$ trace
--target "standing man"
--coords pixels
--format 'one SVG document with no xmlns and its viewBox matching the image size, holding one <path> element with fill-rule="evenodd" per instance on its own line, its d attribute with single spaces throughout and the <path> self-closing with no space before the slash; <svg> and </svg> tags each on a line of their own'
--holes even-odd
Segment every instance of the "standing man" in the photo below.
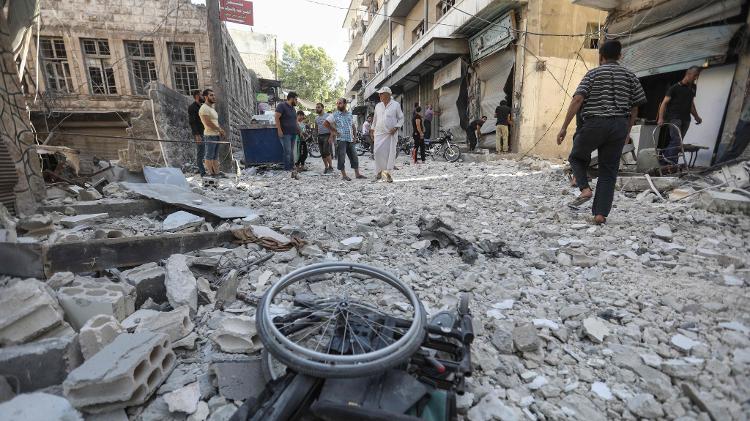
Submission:
<svg viewBox="0 0 750 421">
<path fill-rule="evenodd" d="M 469 125 L 466 130 L 469 149 L 470 151 L 474 151 L 477 145 L 478 139 L 481 138 L 481 128 L 487 120 L 487 116 L 482 116 L 481 119 L 473 120 Z"/>
<path fill-rule="evenodd" d="M 218 118 L 218 114 L 215 108 L 217 99 L 214 92 L 210 89 L 205 89 L 202 94 L 206 102 L 199 108 L 199 117 L 204 127 L 205 155 L 205 160 L 204 165 L 208 176 L 215 177 L 219 175 L 219 166 L 218 157 L 219 141 L 225 137 L 225 132 L 219 125 Z"/>
<path fill-rule="evenodd" d="M 333 140 L 329 129 L 324 125 L 329 113 L 324 112 L 324 107 L 322 103 L 316 103 L 316 113 L 317 115 L 315 119 L 317 132 L 317 139 L 322 160 L 324 164 L 324 175 L 333 172 L 332 161 L 332 154 Z"/>
<path fill-rule="evenodd" d="M 307 171 L 305 164 L 308 154 L 307 139 L 304 138 L 306 130 L 306 124 L 304 121 L 306 117 L 304 111 L 298 109 L 297 114 L 297 123 L 299 128 L 300 134 L 296 136 L 296 142 L 295 151 L 296 155 L 295 164 L 296 170 L 299 172 Z"/>
<path fill-rule="evenodd" d="M 205 143 L 203 143 L 203 138 L 204 128 L 199 115 L 199 111 L 204 101 L 200 90 L 193 90 L 191 93 L 195 101 L 189 105 L 188 112 L 189 122 L 196 146 L 196 164 L 199 170 L 200 176 L 205 176 L 206 172 L 203 161 L 205 157 Z"/>
<path fill-rule="evenodd" d="M 606 41 L 599 49 L 601 65 L 587 72 L 581 81 L 573 97 L 557 139 L 558 146 L 565 140 L 567 127 L 580 109 L 583 125 L 576 136 L 569 159 L 576 182 L 581 192 L 580 196 L 569 205 L 577 207 L 592 198 L 592 190 L 588 184 L 587 169 L 593 151 L 598 149 L 599 169 L 596 197 L 593 202 L 592 211 L 595 224 L 604 224 L 611 209 L 616 179 L 618 174 L 621 154 L 631 128 L 637 116 L 638 107 L 646 103 L 646 97 L 638 78 L 630 71 L 618 63 L 622 48 L 620 41 Z"/>
<path fill-rule="evenodd" d="M 277 133 L 283 149 L 283 162 L 285 171 L 291 171 L 291 178 L 298 179 L 297 173 L 294 167 L 294 140 L 296 135 L 301 135 L 297 122 L 296 108 L 298 95 L 294 92 L 289 92 L 287 96 L 287 100 L 278 104 L 275 111 L 275 122 Z"/>
<path fill-rule="evenodd" d="M 351 113 L 347 111 L 347 100 L 344 98 L 339 98 L 336 103 L 337 109 L 332 115 L 329 115 L 325 123 L 327 128 L 336 136 L 337 144 L 337 167 L 341 174 L 343 180 L 352 181 L 347 175 L 345 169 L 345 160 L 348 155 L 351 167 L 355 172 L 356 178 L 361 179 L 366 178 L 359 173 L 358 164 L 358 158 L 353 140 L 353 134 L 356 130 Z"/>
<path fill-rule="evenodd" d="M 388 183 L 393 181 L 390 171 L 394 170 L 396 155 L 396 147 L 398 140 L 397 131 L 404 125 L 404 116 L 399 103 L 391 99 L 392 92 L 389 87 L 382 87 L 378 92 L 380 101 L 375 108 L 372 126 L 372 130 L 374 142 L 374 152 L 376 164 L 376 179 L 384 178 Z"/>
<path fill-rule="evenodd" d="M 686 72 L 682 80 L 670 87 L 659 108 L 658 125 L 668 123 L 670 138 L 668 146 L 664 149 L 662 164 L 677 164 L 677 159 L 680 148 L 680 138 L 684 139 L 691 122 L 690 116 L 692 115 L 695 119 L 697 124 L 702 124 L 702 119 L 698 114 L 694 103 L 694 99 L 696 95 L 696 87 L 695 83 L 700 76 L 701 68 L 697 66 L 692 66 Z"/>
<path fill-rule="evenodd" d="M 415 107 L 415 115 L 412 121 L 412 126 L 413 132 L 412 136 L 414 141 L 414 146 L 412 150 L 412 160 L 415 165 L 418 161 L 418 153 L 420 153 L 422 163 L 425 163 L 425 135 L 423 122 L 423 118 L 421 114 L 421 107 Z"/>
<path fill-rule="evenodd" d="M 511 108 L 507 105 L 507 101 L 502 100 L 499 106 L 495 108 L 496 126 L 496 153 L 506 152 L 510 152 L 509 128 L 512 124 Z"/>
<path fill-rule="evenodd" d="M 370 134 L 373 115 L 368 115 L 366 119 L 363 124 L 360 132 L 362 141 L 366 146 L 368 150 L 372 151 L 372 139 Z"/>
<path fill-rule="evenodd" d="M 428 104 L 425 111 L 424 116 L 423 122 L 424 128 L 424 138 L 428 140 L 431 139 L 431 129 L 434 112 L 431 104 Z"/>
</svg>

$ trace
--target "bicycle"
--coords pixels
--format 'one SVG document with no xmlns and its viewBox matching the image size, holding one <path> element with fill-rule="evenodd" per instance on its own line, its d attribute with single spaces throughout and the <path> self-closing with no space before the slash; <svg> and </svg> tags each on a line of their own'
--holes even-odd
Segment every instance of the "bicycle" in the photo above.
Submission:
<svg viewBox="0 0 750 421">
<path fill-rule="evenodd" d="M 425 310 L 413 290 L 389 273 L 367 265 L 343 262 L 314 264 L 297 270 L 279 280 L 263 296 L 256 310 L 258 333 L 267 351 L 263 357 L 264 373 L 271 372 L 271 383 L 257 399 L 248 399 L 232 418 L 237 421 L 284 420 L 341 420 L 364 419 L 382 421 L 417 421 L 429 414 L 430 418 L 449 421 L 457 419 L 456 396 L 465 392 L 465 378 L 471 375 L 470 347 L 474 338 L 468 296 L 462 296 L 455 310 L 438 312 L 428 322 Z"/>
<path fill-rule="evenodd" d="M 313 130 L 308 127 L 303 134 L 303 138 L 306 143 L 307 141 L 308 154 L 310 157 L 317 158 L 321 157 L 321 153 L 320 151 L 318 142 Z"/>
</svg>

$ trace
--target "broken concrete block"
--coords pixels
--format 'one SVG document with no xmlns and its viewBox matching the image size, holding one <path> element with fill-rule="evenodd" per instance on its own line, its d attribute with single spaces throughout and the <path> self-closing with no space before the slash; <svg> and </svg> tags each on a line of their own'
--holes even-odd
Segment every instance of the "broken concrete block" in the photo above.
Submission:
<svg viewBox="0 0 750 421">
<path fill-rule="evenodd" d="M 44 393 L 33 393 L 29 394 L 22 394 L 7 402 L 0 404 L 0 419 L 4 421 L 34 421 L 39 420 L 62 421 L 83 421 L 81 414 L 64 398 L 55 395 Z"/>
<path fill-rule="evenodd" d="M 0 289 L 0 346 L 14 345 L 27 342 L 44 334 L 63 324 L 63 312 L 53 295 L 53 291 L 43 283 L 37 280 L 24 280 L 9 285 Z"/>
<path fill-rule="evenodd" d="M 71 272 L 59 272 L 54 274 L 49 278 L 47 279 L 46 284 L 51 288 L 56 291 L 61 287 L 68 285 L 75 280 L 75 275 Z"/>
<path fill-rule="evenodd" d="M 191 332 L 186 336 L 172 343 L 173 348 L 185 348 L 191 350 L 195 349 L 196 345 L 195 344 L 198 338 L 198 336 L 195 332 Z"/>
<path fill-rule="evenodd" d="M 102 199 L 102 195 L 94 188 L 89 188 L 84 190 L 80 190 L 78 193 L 78 201 L 92 201 Z"/>
<path fill-rule="evenodd" d="M 23 231 L 28 235 L 42 235 L 50 233 L 54 230 L 53 221 L 51 217 L 52 216 L 36 214 L 29 217 L 21 219 L 18 223 L 17 228 Z"/>
<path fill-rule="evenodd" d="M 0 350 L 0 375 L 18 379 L 19 392 L 30 392 L 50 386 L 57 385 L 63 382 L 70 372 L 81 364 L 82 360 L 77 335 L 67 336 L 68 337 L 39 340 L 32 343 L 2 348 Z"/>
<path fill-rule="evenodd" d="M 64 227 L 68 228 L 72 228 L 91 223 L 99 221 L 108 217 L 108 213 L 99 213 L 95 214 L 85 214 L 65 217 L 60 220 L 60 222 Z"/>
<path fill-rule="evenodd" d="M 539 347 L 541 342 L 538 336 L 535 328 L 532 325 L 529 324 L 520 326 L 513 329 L 512 334 L 513 341 L 517 350 L 523 352 L 529 352 L 537 350 Z"/>
<path fill-rule="evenodd" d="M 609 333 L 609 328 L 604 322 L 597 318 L 590 317 L 583 320 L 583 333 L 590 338 L 593 342 L 598 343 L 602 343 L 604 339 Z"/>
<path fill-rule="evenodd" d="M 79 341 L 84 359 L 88 360 L 94 355 L 111 342 L 121 333 L 125 330 L 113 316 L 106 314 L 100 314 L 89 319 L 81 328 L 79 335 Z"/>
<path fill-rule="evenodd" d="M 190 318 L 190 310 L 186 305 L 169 312 L 157 312 L 141 320 L 134 332 L 150 331 L 153 332 L 165 333 L 170 337 L 170 341 L 174 342 L 187 336 L 193 330 L 194 325 Z"/>
<path fill-rule="evenodd" d="M 153 317 L 160 311 L 152 309 L 141 309 L 134 312 L 121 322 L 122 327 L 128 332 L 133 333 L 137 327 L 141 324 L 143 320 Z"/>
<path fill-rule="evenodd" d="M 135 290 L 127 284 L 115 283 L 102 278 L 77 277 L 75 281 L 60 289 L 56 295 L 65 312 L 66 318 L 77 331 L 91 318 L 97 315 L 104 314 L 111 315 L 120 322 L 134 311 L 134 297 L 130 294 Z"/>
<path fill-rule="evenodd" d="M 167 301 L 165 282 L 165 272 L 164 268 L 152 262 L 137 267 L 123 272 L 122 277 L 125 281 L 136 288 L 136 298 L 135 307 L 138 308 L 149 298 L 158 303 L 162 303 Z"/>
<path fill-rule="evenodd" d="M 163 230 L 173 232 L 180 231 L 200 226 L 205 222 L 205 218 L 183 211 L 178 211 L 167 216 L 163 222 L 162 225 Z"/>
<path fill-rule="evenodd" d="M 212 370 L 216 376 L 219 389 L 219 394 L 226 399 L 237 400 L 245 400 L 252 397 L 254 398 L 258 397 L 265 387 L 265 382 L 262 373 L 261 362 L 259 358 L 247 361 L 235 361 L 217 362 L 212 364 Z"/>
<path fill-rule="evenodd" d="M 172 392 L 167 393 L 163 396 L 170 412 L 176 412 L 190 414 L 196 412 L 198 404 L 200 400 L 200 391 L 198 382 L 194 382 L 190 384 Z"/>
<path fill-rule="evenodd" d="M 116 410 L 107 412 L 99 414 L 87 414 L 84 421 L 129 421 L 127 414 L 124 409 L 118 409 Z"/>
<path fill-rule="evenodd" d="M 240 279 L 236 270 L 232 269 L 222 281 L 217 290 L 216 297 L 217 308 L 222 309 L 236 301 L 236 297 Z"/>
<path fill-rule="evenodd" d="M 170 304 L 173 308 L 177 308 L 183 305 L 187 305 L 194 313 L 197 309 L 197 283 L 196 279 L 188 267 L 186 257 L 180 254 L 174 254 L 168 259 L 166 265 L 165 282 L 167 298 Z"/>
<path fill-rule="evenodd" d="M 99 413 L 144 403 L 169 374 L 174 367 L 176 358 L 171 348 L 168 336 L 162 333 L 143 332 L 131 334 L 122 334 L 70 374 L 63 384 L 63 392 L 75 407 L 91 413 Z"/>
<path fill-rule="evenodd" d="M 750 215 L 750 199 L 739 194 L 712 190 L 708 190 L 701 193 L 699 196 L 698 206 L 707 210 L 719 213 L 733 213 Z"/>
<path fill-rule="evenodd" d="M 251 353 L 257 350 L 261 347 L 254 319 L 247 316 L 232 316 L 224 318 L 220 322 L 220 327 L 209 337 L 219 346 L 222 351 L 230 353 Z"/>
</svg>

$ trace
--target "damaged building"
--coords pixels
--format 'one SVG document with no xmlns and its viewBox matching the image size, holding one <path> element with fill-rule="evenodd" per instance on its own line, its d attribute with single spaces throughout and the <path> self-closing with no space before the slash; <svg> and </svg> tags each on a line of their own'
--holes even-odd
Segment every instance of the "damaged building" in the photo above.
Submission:
<svg viewBox="0 0 750 421">
<path fill-rule="evenodd" d="M 169 145 L 164 149 L 157 143 L 129 142 L 127 137 L 192 141 L 186 111 L 192 99 L 190 92 L 221 85 L 223 97 L 219 99 L 218 111 L 228 115 L 221 120 L 233 147 L 240 147 L 239 128 L 249 124 L 254 109 L 257 78 L 245 65 L 224 23 L 218 31 L 208 31 L 206 6 L 192 4 L 191 0 L 145 1 L 136 8 L 130 3 L 112 0 L 62 2 L 50 0 L 41 0 L 40 4 L 39 33 L 33 25 L 28 38 L 25 84 L 32 124 L 39 134 L 38 141 L 50 145 L 66 146 L 80 152 L 81 172 L 90 173 L 94 170 L 93 158 L 121 161 L 134 169 L 158 163 L 179 167 L 194 160 L 195 153 L 192 145 Z M 221 75 L 216 75 L 211 64 L 217 61 L 223 64 Z M 217 34 L 221 48 L 217 48 L 212 37 L 206 34 Z"/>
<path fill-rule="evenodd" d="M 347 90 L 358 105 L 369 105 L 371 111 L 378 87 L 390 86 L 407 115 L 411 115 L 415 103 L 434 105 L 433 129 L 451 129 L 458 139 L 466 138 L 465 129 L 471 121 L 487 115 L 488 120 L 482 128 L 481 146 L 494 149 L 494 110 L 503 99 L 512 107 L 515 124 L 511 129 L 511 151 L 562 159 L 568 151 L 557 146 L 554 139 L 573 90 L 587 70 L 596 66 L 599 30 L 607 14 L 572 4 L 567 0 L 534 0 L 526 2 L 502 0 L 451 1 L 445 0 L 353 0 L 343 26 L 350 31 L 350 44 L 346 57 L 351 72 Z M 543 34 L 590 34 L 586 36 L 539 36 Z M 404 136 L 411 136 L 411 126 L 405 125 Z"/>
<path fill-rule="evenodd" d="M 658 146 L 665 140 L 653 137 L 659 107 L 669 87 L 681 80 L 686 70 L 692 66 L 702 67 L 694 103 L 704 123 L 691 126 L 683 142 L 694 146 L 693 165 L 705 167 L 712 165 L 733 141 L 734 133 L 743 108 L 750 99 L 750 42 L 748 2 L 744 0 L 713 1 L 709 0 L 670 0 L 654 1 L 632 0 L 572 0 L 576 4 L 608 12 L 605 26 L 607 36 L 620 39 L 623 44 L 622 64 L 639 76 L 649 102 L 639 110 L 639 123 L 630 135 L 638 152 Z"/>
</svg>

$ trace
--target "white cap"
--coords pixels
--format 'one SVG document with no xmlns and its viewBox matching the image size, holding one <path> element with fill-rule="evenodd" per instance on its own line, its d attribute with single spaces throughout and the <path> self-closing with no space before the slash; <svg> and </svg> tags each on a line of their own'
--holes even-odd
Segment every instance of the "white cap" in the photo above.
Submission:
<svg viewBox="0 0 750 421">
<path fill-rule="evenodd" d="M 376 92 L 379 94 L 387 93 L 388 94 L 392 94 L 392 92 L 390 88 L 388 87 L 382 87 Z"/>
</svg>

